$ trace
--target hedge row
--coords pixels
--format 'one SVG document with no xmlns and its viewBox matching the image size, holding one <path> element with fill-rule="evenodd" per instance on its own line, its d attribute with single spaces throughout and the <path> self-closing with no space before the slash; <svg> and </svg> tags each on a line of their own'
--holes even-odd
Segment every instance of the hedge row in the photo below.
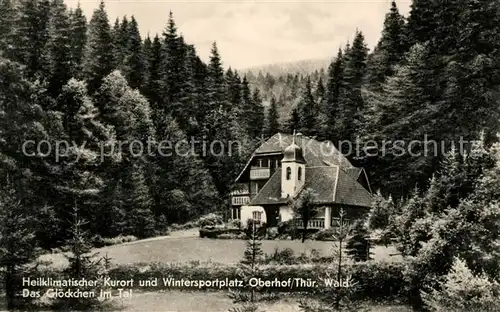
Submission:
<svg viewBox="0 0 500 312">
<path fill-rule="evenodd" d="M 139 280 L 151 280 L 158 279 L 158 287 L 140 287 L 143 289 L 154 290 L 167 289 L 163 284 L 163 278 L 172 278 L 178 280 L 198 280 L 202 281 L 213 280 L 241 280 L 248 281 L 248 276 L 240 266 L 226 265 L 215 263 L 191 263 L 187 264 L 156 264 L 140 266 L 120 266 L 110 270 L 110 278 L 124 280 L 133 278 L 136 287 Z M 408 286 L 403 277 L 403 264 L 369 261 L 369 262 L 350 264 L 346 266 L 346 275 L 351 275 L 352 279 L 357 282 L 356 299 L 366 299 L 405 300 L 408 292 Z M 255 273 L 251 277 L 269 281 L 285 281 L 289 279 L 301 278 L 305 280 L 316 280 L 319 286 L 324 286 L 324 278 L 330 275 L 335 276 L 335 269 L 325 264 L 314 265 L 310 264 L 300 265 L 265 265 L 259 266 Z M 292 289 L 280 287 L 267 287 L 259 290 L 269 292 L 296 292 L 311 291 L 310 287 L 296 287 Z M 190 288 L 201 290 L 209 290 L 215 287 L 201 287 L 197 285 Z"/>
</svg>

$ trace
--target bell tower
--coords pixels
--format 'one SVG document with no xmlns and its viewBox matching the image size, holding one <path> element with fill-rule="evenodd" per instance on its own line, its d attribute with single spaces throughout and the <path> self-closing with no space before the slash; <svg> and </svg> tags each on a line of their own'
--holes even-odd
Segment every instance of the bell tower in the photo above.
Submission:
<svg viewBox="0 0 500 312">
<path fill-rule="evenodd" d="M 304 185 L 305 179 L 305 168 L 306 162 L 303 156 L 303 151 L 301 147 L 296 144 L 296 140 L 301 146 L 302 134 L 295 134 L 294 130 L 292 144 L 285 148 L 284 152 L 284 156 L 281 162 L 282 166 L 281 173 L 281 198 L 295 197 Z"/>
</svg>

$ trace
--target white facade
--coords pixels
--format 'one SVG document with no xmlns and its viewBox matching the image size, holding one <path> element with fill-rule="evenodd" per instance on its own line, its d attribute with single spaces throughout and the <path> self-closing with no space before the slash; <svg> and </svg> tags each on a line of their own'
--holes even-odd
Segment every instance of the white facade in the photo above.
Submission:
<svg viewBox="0 0 500 312">
<path fill-rule="evenodd" d="M 242 206 L 241 209 L 241 213 L 240 217 L 241 223 L 244 228 L 246 228 L 248 223 L 248 219 L 252 219 L 256 220 L 260 219 L 261 223 L 267 223 L 267 218 L 265 210 L 262 206 Z"/>
<path fill-rule="evenodd" d="M 281 206 L 279 209 L 280 218 L 281 222 L 283 222 L 288 221 L 293 219 L 293 212 L 290 206 Z"/>
<path fill-rule="evenodd" d="M 294 162 L 282 162 L 281 181 L 282 185 L 281 190 L 281 197 L 284 198 L 290 197 L 294 198 L 304 185 L 305 177 L 305 164 Z"/>
</svg>

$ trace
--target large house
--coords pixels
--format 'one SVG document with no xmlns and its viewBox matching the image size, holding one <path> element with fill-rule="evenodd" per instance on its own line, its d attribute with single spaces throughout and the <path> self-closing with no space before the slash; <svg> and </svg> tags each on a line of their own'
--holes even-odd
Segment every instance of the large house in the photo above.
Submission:
<svg viewBox="0 0 500 312">
<path fill-rule="evenodd" d="M 253 219 L 265 223 L 270 227 L 277 226 L 279 222 L 292 219 L 293 215 L 290 206 L 290 199 L 296 199 L 304 189 L 309 188 L 313 190 L 316 196 L 316 204 L 321 207 L 316 218 L 309 221 L 308 228 L 315 229 L 329 228 L 341 207 L 346 211 L 348 218 L 354 218 L 364 213 L 371 207 L 373 199 L 367 175 L 364 169 L 355 167 L 330 143 L 318 141 L 300 134 L 289 134 L 277 133 L 256 149 L 239 175 L 236 180 L 236 187 L 232 194 L 231 201 L 232 205 L 231 218 L 240 219 L 245 225 L 248 219 Z"/>
</svg>

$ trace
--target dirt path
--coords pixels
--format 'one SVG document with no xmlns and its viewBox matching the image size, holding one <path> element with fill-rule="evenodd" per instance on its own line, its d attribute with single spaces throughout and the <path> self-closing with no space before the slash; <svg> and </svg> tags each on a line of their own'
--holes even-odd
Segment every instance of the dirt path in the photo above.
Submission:
<svg viewBox="0 0 500 312">
<path fill-rule="evenodd" d="M 107 247 L 120 246 L 132 245 L 134 244 L 143 243 L 153 241 L 168 239 L 175 238 L 187 238 L 198 237 L 199 235 L 199 231 L 196 227 L 195 229 L 182 230 L 171 232 L 170 235 L 162 236 L 155 237 L 146 239 L 138 240 L 117 245 L 109 246 Z"/>
</svg>

